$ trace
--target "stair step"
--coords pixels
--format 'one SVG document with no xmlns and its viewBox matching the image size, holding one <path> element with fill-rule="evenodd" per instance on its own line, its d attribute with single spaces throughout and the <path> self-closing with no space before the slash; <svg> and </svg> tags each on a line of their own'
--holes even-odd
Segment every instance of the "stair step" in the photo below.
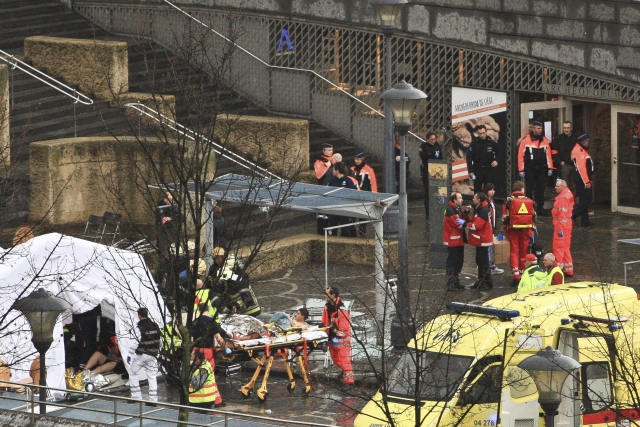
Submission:
<svg viewBox="0 0 640 427">
<path fill-rule="evenodd" d="M 52 19 L 52 13 L 46 13 L 44 14 L 21 16 L 9 19 L 4 19 L 0 20 L 3 29 L 3 33 L 7 30 L 13 28 L 30 27 L 50 23 Z M 55 14 L 55 19 L 56 23 L 78 21 L 78 15 L 70 11 L 64 11 Z"/>
</svg>

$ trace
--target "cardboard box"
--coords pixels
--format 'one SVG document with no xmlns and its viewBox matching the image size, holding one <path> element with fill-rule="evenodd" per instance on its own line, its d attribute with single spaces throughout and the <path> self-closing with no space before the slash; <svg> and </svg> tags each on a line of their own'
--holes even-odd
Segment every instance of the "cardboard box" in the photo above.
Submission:
<svg viewBox="0 0 640 427">
<path fill-rule="evenodd" d="M 508 264 L 509 262 L 510 248 L 510 244 L 508 240 L 507 241 L 506 236 L 503 241 L 499 241 L 495 236 L 493 242 L 494 243 L 493 250 L 493 258 L 494 256 L 493 262 L 496 264 Z"/>
</svg>

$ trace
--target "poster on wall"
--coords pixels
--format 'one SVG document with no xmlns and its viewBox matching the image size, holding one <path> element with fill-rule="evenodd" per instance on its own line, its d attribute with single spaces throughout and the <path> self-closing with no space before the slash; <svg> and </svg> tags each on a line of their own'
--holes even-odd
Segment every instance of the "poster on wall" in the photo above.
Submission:
<svg viewBox="0 0 640 427">
<path fill-rule="evenodd" d="M 492 183 L 496 186 L 496 197 L 503 197 L 507 196 L 506 179 L 506 170 L 505 163 L 507 143 L 506 139 L 507 103 L 507 93 L 458 87 L 452 87 L 452 130 L 453 140 L 451 161 L 462 172 L 462 164 L 466 159 L 467 152 L 473 139 L 477 137 L 477 127 L 483 124 L 486 128 L 487 135 L 497 142 L 501 151 L 502 161 L 498 163 L 495 173 L 497 182 Z M 473 195 L 473 181 L 467 176 L 461 179 L 457 177 L 452 183 L 452 190 L 468 196 Z"/>
</svg>

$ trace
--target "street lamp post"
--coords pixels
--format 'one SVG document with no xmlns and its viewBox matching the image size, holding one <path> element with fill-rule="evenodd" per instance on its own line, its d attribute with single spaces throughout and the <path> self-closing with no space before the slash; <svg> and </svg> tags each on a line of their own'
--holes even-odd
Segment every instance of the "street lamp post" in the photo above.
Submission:
<svg viewBox="0 0 640 427">
<path fill-rule="evenodd" d="M 46 414 L 46 390 L 42 387 L 46 387 L 46 353 L 53 341 L 53 331 L 58 317 L 64 310 L 72 308 L 66 300 L 55 296 L 41 287 L 28 296 L 16 301 L 11 308 L 21 312 L 27 319 L 31 327 L 33 344 L 40 356 L 40 379 L 39 384 L 41 387 L 39 392 L 40 408 L 40 414 Z"/>
<path fill-rule="evenodd" d="M 545 421 L 546 427 L 553 427 L 555 414 L 562 400 L 561 392 L 564 384 L 569 374 L 573 371 L 581 366 L 577 361 L 548 346 L 544 349 L 540 350 L 537 354 L 526 359 L 519 363 L 518 367 L 527 371 L 534 381 L 539 395 L 538 401 L 540 405 L 545 413 Z"/>
<path fill-rule="evenodd" d="M 374 7 L 380 19 L 382 31 L 385 37 L 385 46 L 386 50 L 385 63 L 385 90 L 391 89 L 392 84 L 392 48 L 391 39 L 396 30 L 397 18 L 403 6 L 408 3 L 408 0 L 368 0 L 369 4 Z M 393 126 L 390 108 L 385 105 L 385 117 L 384 126 L 385 130 L 384 147 L 384 161 L 383 165 L 384 183 L 385 192 L 392 194 L 396 192 L 395 183 L 395 172 L 393 138 Z"/>
<path fill-rule="evenodd" d="M 404 348 L 411 337 L 413 329 L 413 323 L 409 311 L 409 288 L 408 247 L 408 219 L 406 185 L 405 136 L 410 130 L 412 117 L 417 104 L 421 101 L 427 99 L 427 94 L 415 88 L 403 80 L 381 94 L 382 98 L 388 106 L 393 116 L 393 123 L 396 131 L 400 136 L 401 149 L 400 158 L 399 197 L 400 223 L 398 237 L 398 280 L 397 313 L 391 324 L 391 343 L 396 348 Z"/>
</svg>

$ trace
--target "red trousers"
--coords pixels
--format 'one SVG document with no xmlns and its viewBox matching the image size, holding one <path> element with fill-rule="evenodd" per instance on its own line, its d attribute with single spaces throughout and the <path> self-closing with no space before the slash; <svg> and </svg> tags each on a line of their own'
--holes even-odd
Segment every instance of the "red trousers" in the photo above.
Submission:
<svg viewBox="0 0 640 427">
<path fill-rule="evenodd" d="M 556 263 L 563 271 L 568 276 L 572 276 L 574 273 L 572 257 L 570 250 L 573 225 L 571 220 L 563 222 L 554 221 L 553 252 L 556 258 Z"/>
<path fill-rule="evenodd" d="M 510 264 L 512 271 L 512 275 L 513 279 L 520 279 L 522 271 L 524 271 L 524 261 L 521 261 L 529 251 L 529 246 L 532 233 L 532 229 L 522 229 L 518 230 L 508 228 L 506 234 L 510 244 Z"/>
<path fill-rule="evenodd" d="M 331 357 L 335 365 L 339 366 L 343 371 L 343 379 L 346 384 L 354 384 L 354 379 L 351 360 L 351 347 L 350 343 L 341 343 L 337 345 L 329 344 L 329 349 Z"/>
</svg>

